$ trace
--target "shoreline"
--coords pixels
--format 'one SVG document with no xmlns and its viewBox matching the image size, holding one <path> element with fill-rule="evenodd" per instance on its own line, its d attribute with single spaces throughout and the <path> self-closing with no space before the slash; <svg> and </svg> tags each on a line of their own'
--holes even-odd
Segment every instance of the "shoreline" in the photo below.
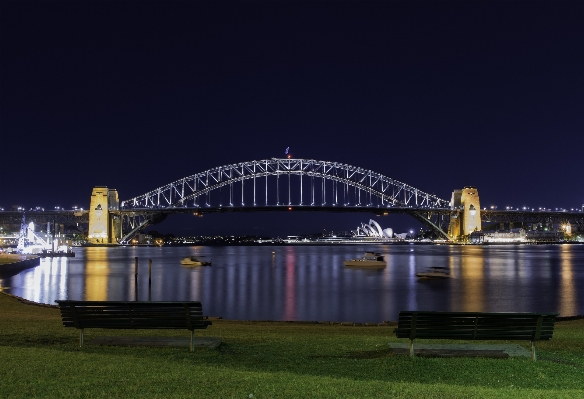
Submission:
<svg viewBox="0 0 584 399">
<path fill-rule="evenodd" d="M 40 257 L 38 256 L 25 255 L 5 254 L 0 254 L 0 278 L 4 278 L 13 276 L 24 270 L 35 267 L 40 265 Z"/>
<path fill-rule="evenodd" d="M 212 321 L 219 320 L 236 323 L 280 323 L 303 324 L 318 324 L 327 325 L 350 326 L 362 327 L 391 326 L 397 325 L 398 321 L 385 321 L 378 323 L 366 323 L 343 321 L 345 322 L 331 321 L 289 320 L 237 320 L 225 319 L 219 316 L 205 316 L 207 319 Z M 60 306 L 31 301 L 21 297 L 5 292 L 0 289 L 0 294 L 13 298 L 22 303 L 28 305 L 56 309 Z M 559 316 L 555 318 L 557 322 L 580 320 L 584 319 L 584 315 L 575 315 L 573 316 Z"/>
<path fill-rule="evenodd" d="M 356 241 L 352 242 L 348 241 L 338 242 L 322 242 L 313 241 L 309 242 L 272 242 L 232 243 L 199 242 L 187 243 L 177 243 L 160 245 L 150 244 L 129 244 L 125 245 L 117 244 L 97 244 L 74 246 L 73 248 L 108 247 L 110 248 L 125 247 L 173 247 L 196 246 L 211 246 L 215 247 L 222 246 L 308 246 L 310 245 L 321 246 L 356 245 L 395 245 L 399 246 L 406 245 L 428 245 L 479 246 L 488 246 L 503 245 L 507 246 L 534 245 L 584 245 L 584 242 L 510 242 L 471 244 L 467 243 L 439 242 L 440 243 L 409 241 L 398 242 L 376 241 Z"/>
<path fill-rule="evenodd" d="M 32 268 L 40 265 L 41 257 L 33 255 L 11 254 L 4 253 L 0 255 L 0 279 L 14 276 L 24 270 Z M 211 320 L 223 320 L 233 322 L 272 323 L 287 323 L 310 324 L 336 325 L 345 326 L 385 326 L 397 324 L 397 321 L 384 321 L 375 323 L 371 322 L 333 321 L 301 320 L 237 320 L 225 319 L 220 316 L 205 316 Z M 16 299 L 21 303 L 35 306 L 58 309 L 58 305 L 35 302 L 3 291 L 0 285 L 0 293 Z M 567 321 L 584 319 L 584 315 L 573 315 L 569 316 L 557 316 L 556 321 Z M 192 246 L 195 244 L 183 244 L 175 246 Z M 230 244 L 235 246 L 242 245 L 255 245 L 253 244 Z M 261 245 L 273 246 L 275 244 L 254 244 Z M 430 243 L 418 243 L 420 244 L 431 245 Z M 299 245 L 305 245 L 309 243 L 303 243 Z M 330 245 L 340 245 L 335 243 Z M 6 260 L 11 260 L 11 262 L 6 262 Z M 288 244 L 278 244 L 281 245 L 290 245 Z M 213 246 L 222 246 L 217 244 Z"/>
</svg>

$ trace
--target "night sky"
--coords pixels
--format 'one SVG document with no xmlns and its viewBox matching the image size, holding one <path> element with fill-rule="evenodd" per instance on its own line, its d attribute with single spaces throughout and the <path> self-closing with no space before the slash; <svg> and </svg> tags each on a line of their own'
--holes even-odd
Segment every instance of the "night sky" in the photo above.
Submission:
<svg viewBox="0 0 584 399">
<path fill-rule="evenodd" d="M 432 1 L 343 2 L 301 1 L 110 2 L 4 1 L 0 2 L 0 206 L 87 207 L 93 186 L 102 185 L 117 189 L 123 201 L 184 177 L 221 165 L 283 156 L 289 146 L 293 157 L 342 162 L 378 172 L 449 200 L 453 190 L 470 184 L 478 188 L 482 206 L 581 207 L 584 202 L 584 2 L 550 1 Z M 154 228 L 177 234 L 302 234 L 327 230 L 349 230 L 375 216 L 364 214 L 253 214 L 240 215 L 174 216 Z M 382 226 L 401 230 L 420 225 L 407 217 L 389 216 L 379 220 Z"/>
</svg>

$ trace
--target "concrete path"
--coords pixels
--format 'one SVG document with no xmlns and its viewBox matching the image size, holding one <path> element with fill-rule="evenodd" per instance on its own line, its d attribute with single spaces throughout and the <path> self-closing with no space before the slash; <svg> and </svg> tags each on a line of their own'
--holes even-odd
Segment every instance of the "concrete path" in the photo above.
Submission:
<svg viewBox="0 0 584 399">
<path fill-rule="evenodd" d="M 426 357 L 492 357 L 497 358 L 520 357 L 531 357 L 531 351 L 517 344 L 424 344 L 414 343 L 414 352 L 415 356 Z M 390 346 L 393 353 L 400 354 L 409 355 L 409 343 L 391 343 Z"/>
<path fill-rule="evenodd" d="M 127 346 L 140 346 L 163 347 L 190 347 L 190 338 L 172 337 L 133 337 L 111 336 L 101 336 L 86 342 L 86 344 L 93 345 Z M 194 344 L 195 348 L 217 348 L 221 343 L 221 337 L 195 337 Z"/>
</svg>

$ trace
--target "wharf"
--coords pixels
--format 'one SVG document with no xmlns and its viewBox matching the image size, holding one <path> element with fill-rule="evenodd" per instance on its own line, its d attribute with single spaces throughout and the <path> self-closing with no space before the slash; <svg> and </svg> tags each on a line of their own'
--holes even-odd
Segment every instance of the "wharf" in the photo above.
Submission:
<svg viewBox="0 0 584 399">
<path fill-rule="evenodd" d="M 38 255 L 40 258 L 53 257 L 75 257 L 75 252 L 41 252 L 43 253 L 39 253 Z"/>
</svg>

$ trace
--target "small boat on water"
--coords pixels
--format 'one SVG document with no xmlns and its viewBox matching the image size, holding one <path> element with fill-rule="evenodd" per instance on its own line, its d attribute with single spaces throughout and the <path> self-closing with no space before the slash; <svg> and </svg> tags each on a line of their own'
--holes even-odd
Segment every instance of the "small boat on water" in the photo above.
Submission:
<svg viewBox="0 0 584 399">
<path fill-rule="evenodd" d="M 383 255 L 379 254 L 381 253 L 366 252 L 364 256 L 358 259 L 345 260 L 343 262 L 345 266 L 354 267 L 385 267 L 386 263 Z"/>
<path fill-rule="evenodd" d="M 190 257 L 183 258 L 180 262 L 182 265 L 187 266 L 209 266 L 213 263 L 210 261 L 203 261 L 194 256 L 190 256 Z"/>
<path fill-rule="evenodd" d="M 444 267 L 430 267 L 427 271 L 423 272 L 419 272 L 415 274 L 418 278 L 431 279 L 438 279 L 449 278 L 450 276 L 449 271 L 448 273 L 448 268 Z"/>
</svg>

